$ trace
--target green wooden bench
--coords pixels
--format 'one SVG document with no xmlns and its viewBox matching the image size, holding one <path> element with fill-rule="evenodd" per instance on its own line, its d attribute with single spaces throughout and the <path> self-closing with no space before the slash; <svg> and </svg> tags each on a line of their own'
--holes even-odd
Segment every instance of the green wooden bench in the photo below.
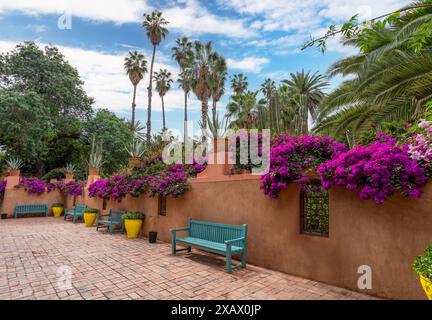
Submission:
<svg viewBox="0 0 432 320">
<path fill-rule="evenodd" d="M 124 233 L 125 229 L 124 224 L 122 217 L 122 215 L 126 212 L 122 210 L 113 210 L 111 209 L 109 213 L 110 214 L 99 214 L 97 215 L 96 226 L 96 230 L 97 232 L 99 228 L 107 228 L 111 235 L 114 232 L 120 232 Z M 102 220 L 100 219 L 104 217 L 105 217 L 109 218 L 106 220 Z M 120 228 L 115 229 L 116 226 Z"/>
<path fill-rule="evenodd" d="M 46 218 L 47 215 L 48 217 L 48 208 L 47 204 L 19 204 L 15 206 L 14 214 L 14 218 L 17 218 L 19 214 L 20 215 L 40 214 L 44 214 Z"/>
<path fill-rule="evenodd" d="M 65 210 L 64 216 L 64 220 L 66 220 L 70 217 L 72 222 L 74 223 L 78 220 L 80 219 L 83 220 L 84 218 L 84 212 L 86 208 L 86 205 L 82 204 L 77 204 L 71 209 Z"/>
<path fill-rule="evenodd" d="M 241 267 L 246 268 L 246 248 L 247 226 L 246 224 L 239 226 L 215 223 L 211 222 L 193 220 L 190 218 L 188 223 L 188 227 L 184 228 L 172 229 L 172 252 L 175 256 L 177 252 L 186 250 L 190 253 L 193 246 L 203 250 L 226 256 L 226 270 L 229 274 L 234 269 Z M 241 254 L 241 263 L 237 265 L 233 266 L 231 261 L 232 255 Z M 188 236 L 177 238 L 177 233 L 183 231 L 188 231 Z M 177 244 L 183 245 L 187 247 L 186 249 L 176 249 Z"/>
</svg>

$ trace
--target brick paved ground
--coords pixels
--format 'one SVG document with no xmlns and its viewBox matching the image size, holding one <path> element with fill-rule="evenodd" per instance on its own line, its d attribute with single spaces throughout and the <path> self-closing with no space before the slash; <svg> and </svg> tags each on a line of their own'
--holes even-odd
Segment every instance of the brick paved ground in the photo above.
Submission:
<svg viewBox="0 0 432 320">
<path fill-rule="evenodd" d="M 194 250 L 192 254 L 182 253 L 172 257 L 169 244 L 159 243 L 152 246 L 144 239 L 129 240 L 122 234 L 111 235 L 101 232 L 96 232 L 94 228 L 85 228 L 83 224 L 75 224 L 64 222 L 62 218 L 23 218 L 15 220 L 0 220 L 0 299 L 371 299 L 372 297 L 297 277 L 249 265 L 246 270 L 238 271 L 231 275 L 224 273 L 224 258 Z M 58 286 L 59 279 L 58 268 L 63 265 L 71 268 L 73 273 L 72 288 L 65 290 Z"/>
</svg>

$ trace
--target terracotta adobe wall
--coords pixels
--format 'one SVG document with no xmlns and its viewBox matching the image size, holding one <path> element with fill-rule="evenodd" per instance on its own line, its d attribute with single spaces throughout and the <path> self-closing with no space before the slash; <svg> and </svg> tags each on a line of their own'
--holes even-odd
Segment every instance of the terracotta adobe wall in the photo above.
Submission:
<svg viewBox="0 0 432 320">
<path fill-rule="evenodd" d="M 361 291 L 366 293 L 386 298 L 405 299 L 424 299 L 425 297 L 418 280 L 410 267 L 415 256 L 420 255 L 428 244 L 432 242 L 432 184 L 425 185 L 422 199 L 408 199 L 397 196 L 382 205 L 360 200 L 358 193 L 336 188 L 330 191 L 330 234 L 328 238 L 299 234 L 300 217 L 299 199 L 300 187 L 293 185 L 283 192 L 277 200 L 266 198 L 260 189 L 258 179 L 251 177 L 247 179 L 227 179 L 219 181 L 192 179 L 192 190 L 177 199 L 169 197 L 167 201 L 167 215 L 158 217 L 157 223 L 158 239 L 167 242 L 171 241 L 170 229 L 187 225 L 187 217 L 231 224 L 248 224 L 248 263 L 359 291 L 357 287 L 357 281 L 360 276 L 357 272 L 360 265 L 371 266 L 373 274 L 372 290 Z M 108 201 L 108 208 L 135 210 L 142 210 L 149 216 L 157 216 L 158 200 L 147 196 L 136 198 L 129 197 L 120 203 Z M 150 222 L 147 217 L 143 229 L 143 235 L 150 229 Z"/>
<path fill-rule="evenodd" d="M 367 290 L 362 292 L 386 298 L 407 299 L 426 299 L 417 278 L 410 267 L 415 256 L 422 254 L 425 247 L 432 242 L 432 184 L 425 185 L 422 199 L 409 199 L 396 196 L 382 205 L 360 200 L 358 192 L 335 188 L 330 191 L 330 234 L 328 238 L 300 234 L 299 193 L 299 186 L 294 184 L 284 191 L 277 200 L 270 199 L 262 194 L 257 177 L 245 176 L 240 178 L 211 179 L 191 179 L 192 189 L 178 199 L 167 197 L 167 216 L 158 216 L 158 199 L 149 197 L 145 195 L 138 198 L 128 197 L 121 202 L 108 201 L 106 209 L 122 209 L 146 212 L 146 218 L 143 229 L 143 236 L 151 229 L 157 229 L 159 240 L 170 242 L 171 238 L 169 229 L 186 226 L 188 217 L 199 219 L 232 224 L 248 224 L 248 263 L 359 291 L 357 287 L 357 281 L 360 275 L 357 271 L 359 266 L 368 264 L 372 269 L 372 290 Z M 7 190 L 5 199 L 10 207 L 19 198 L 22 203 L 35 203 L 36 196 L 29 197 L 21 190 L 13 190 L 14 196 L 10 199 L 12 190 Z M 86 194 L 82 197 L 78 197 L 75 202 L 102 209 L 103 200 L 90 198 Z M 74 201 L 69 197 L 65 203 L 70 207 Z M 52 201 L 57 202 L 56 193 L 51 193 Z"/>
</svg>

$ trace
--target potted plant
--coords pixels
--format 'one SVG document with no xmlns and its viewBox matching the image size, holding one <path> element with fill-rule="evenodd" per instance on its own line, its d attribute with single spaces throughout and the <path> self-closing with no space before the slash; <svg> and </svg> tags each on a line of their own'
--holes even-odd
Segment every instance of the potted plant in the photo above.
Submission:
<svg viewBox="0 0 432 320">
<path fill-rule="evenodd" d="M 64 169 L 64 174 L 65 172 L 66 179 L 71 180 L 74 178 L 74 175 L 76 171 L 76 167 L 73 164 L 69 163 L 68 163 Z"/>
<path fill-rule="evenodd" d="M 99 212 L 99 210 L 94 208 L 86 208 L 84 211 L 84 218 L 85 226 L 88 227 L 92 227 L 96 219 L 96 216 Z"/>
<path fill-rule="evenodd" d="M 60 217 L 63 211 L 64 205 L 61 203 L 55 203 L 52 205 L 52 209 L 54 216 L 55 217 Z"/>
<path fill-rule="evenodd" d="M 429 300 L 432 300 L 432 245 L 429 245 L 425 250 L 425 254 L 421 256 L 416 257 L 413 263 L 413 270 L 419 275 L 422 286 Z"/>
<path fill-rule="evenodd" d="M 20 174 L 20 169 L 21 169 L 23 165 L 23 161 L 18 157 L 12 157 L 5 161 L 7 167 L 9 171 L 10 176 L 19 176 Z"/>
<path fill-rule="evenodd" d="M 141 139 L 137 138 L 134 137 L 131 143 L 126 147 L 126 151 L 127 151 L 130 157 L 129 160 L 129 166 L 133 167 L 134 166 L 140 163 L 140 159 L 144 154 L 146 149 L 145 148 L 144 143 Z"/>
<path fill-rule="evenodd" d="M 126 230 L 128 238 L 137 238 L 141 230 L 143 221 L 145 217 L 144 213 L 140 212 L 128 212 L 122 215 L 122 219 L 124 220 Z"/>
<path fill-rule="evenodd" d="M 95 141 L 95 137 L 93 135 L 91 154 L 90 153 L 89 164 L 89 175 L 99 175 L 99 169 L 101 168 L 103 161 L 102 155 L 103 151 L 102 149 L 102 145 L 96 145 Z"/>
</svg>

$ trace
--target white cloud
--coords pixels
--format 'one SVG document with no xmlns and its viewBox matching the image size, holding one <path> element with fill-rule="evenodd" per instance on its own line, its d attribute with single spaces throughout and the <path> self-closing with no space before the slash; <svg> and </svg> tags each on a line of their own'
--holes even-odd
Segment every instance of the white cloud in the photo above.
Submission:
<svg viewBox="0 0 432 320">
<path fill-rule="evenodd" d="M 264 65 L 269 63 L 270 62 L 267 58 L 259 57 L 246 57 L 240 60 L 236 60 L 228 58 L 226 61 L 227 61 L 228 68 L 230 68 L 244 71 L 254 73 L 260 73 Z"/>
<path fill-rule="evenodd" d="M 123 69 L 123 60 L 127 52 L 115 53 L 107 53 L 71 47 L 57 46 L 71 64 L 77 68 L 81 77 L 85 83 L 84 88 L 89 96 L 95 98 L 95 107 L 100 108 L 107 108 L 115 112 L 128 111 L 131 105 L 132 93 L 132 86 Z M 183 91 L 177 88 L 177 84 L 174 83 L 172 90 L 167 93 L 165 100 L 166 110 L 182 109 L 184 100 Z M 143 81 L 139 84 L 137 94 L 137 108 L 142 109 L 146 109 L 147 105 L 147 99 L 148 73 Z M 0 41 L 0 52 L 11 51 L 17 43 L 8 41 Z M 175 76 L 178 72 L 177 68 L 170 65 L 160 63 L 156 60 L 154 69 L 166 68 Z M 157 110 L 161 110 L 161 101 L 156 91 L 153 95 L 153 109 Z M 199 104 L 197 100 L 191 94 L 190 109 L 198 108 Z M 38 43 L 41 47 L 46 44 Z"/>
<path fill-rule="evenodd" d="M 169 27 L 177 30 L 188 35 L 200 34 L 207 33 L 223 35 L 230 37 L 244 38 L 254 36 L 255 32 L 246 28 L 244 19 L 235 19 L 220 17 L 210 12 L 195 0 L 184 0 L 182 4 L 168 8 L 163 8 L 163 13 L 164 15 L 170 23 Z"/>
<path fill-rule="evenodd" d="M 165 6 L 161 6 L 156 3 L 144 0 L 127 0 L 117 1 L 95 0 L 56 0 L 46 1 L 24 0 L 15 1 L 5 0 L 0 0 L 0 15 L 3 13 L 18 12 L 30 15 L 37 15 L 52 14 L 61 16 L 64 14 L 70 14 L 73 22 L 73 17 L 78 17 L 94 21 L 113 22 L 117 24 L 130 23 L 141 23 L 143 13 L 152 11 L 156 7 L 163 12 L 164 16 L 170 23 L 168 27 L 171 30 L 175 30 L 188 35 L 202 34 L 206 33 L 224 35 L 228 37 L 237 37 L 241 38 L 248 37 L 255 35 L 254 31 L 248 29 L 243 19 L 235 19 L 218 16 L 212 13 L 196 0 L 186 0 L 172 1 Z"/>
<path fill-rule="evenodd" d="M 86 19 L 98 21 L 110 21 L 118 23 L 135 22 L 146 11 L 150 9 L 146 2 L 142 0 L 127 0 L 117 1 L 95 0 L 90 1 L 86 0 L 48 0 L 44 1 L 26 0 L 13 1 L 7 0 L 0 0 L 0 13 L 5 12 L 18 11 L 29 15 L 46 14 L 55 14 L 62 15 L 66 13 Z"/>
</svg>

